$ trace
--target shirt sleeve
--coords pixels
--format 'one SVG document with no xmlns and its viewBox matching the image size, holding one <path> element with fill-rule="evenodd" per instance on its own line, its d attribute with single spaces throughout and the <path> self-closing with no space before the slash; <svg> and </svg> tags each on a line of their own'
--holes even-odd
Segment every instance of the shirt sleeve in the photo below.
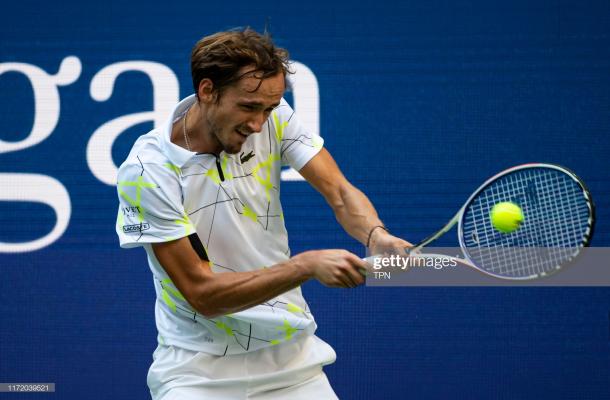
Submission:
<svg viewBox="0 0 610 400">
<path fill-rule="evenodd" d="M 181 238 L 189 235 L 195 231 L 192 223 L 186 214 L 182 202 L 182 192 L 177 168 L 169 163 L 165 165 L 147 164 L 125 164 L 119 169 L 117 189 L 119 201 L 116 229 L 120 242 L 121 247 L 128 248 L 139 246 L 148 243 L 156 243 L 169 241 Z"/>
<path fill-rule="evenodd" d="M 324 141 L 321 137 L 307 130 L 297 116 L 294 111 L 286 101 L 282 99 L 281 104 L 276 108 L 272 114 L 274 128 L 280 147 L 282 166 L 290 166 L 298 171 L 312 158 L 322 149 Z"/>
</svg>

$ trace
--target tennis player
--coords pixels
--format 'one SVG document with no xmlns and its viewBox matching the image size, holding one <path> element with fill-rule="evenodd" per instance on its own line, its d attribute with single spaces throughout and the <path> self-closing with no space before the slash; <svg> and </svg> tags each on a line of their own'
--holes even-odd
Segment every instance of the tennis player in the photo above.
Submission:
<svg viewBox="0 0 610 400">
<path fill-rule="evenodd" d="M 315 336 L 316 322 L 298 286 L 312 278 L 329 287 L 352 288 L 365 282 L 359 270 L 367 265 L 357 256 L 344 250 L 315 250 L 291 257 L 280 198 L 281 166 L 290 165 L 324 196 L 339 222 L 350 235 L 367 246 L 404 247 L 410 244 L 388 233 L 367 197 L 346 180 L 320 138 L 307 132 L 283 97 L 286 75 L 290 73 L 287 52 L 275 46 L 269 36 L 247 29 L 216 33 L 200 40 L 191 51 L 191 66 L 194 94 L 179 102 L 165 124 L 140 137 L 119 170 L 117 231 L 122 248 L 142 246 L 146 251 L 156 290 L 155 313 L 159 339 L 147 381 L 153 399 L 173 400 L 208 399 L 337 399 L 322 369 L 337 358 L 331 346 Z"/>
</svg>

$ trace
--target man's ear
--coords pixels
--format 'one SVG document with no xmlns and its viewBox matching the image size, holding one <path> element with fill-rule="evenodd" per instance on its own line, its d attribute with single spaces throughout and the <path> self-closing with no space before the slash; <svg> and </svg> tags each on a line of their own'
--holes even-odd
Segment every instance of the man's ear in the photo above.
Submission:
<svg viewBox="0 0 610 400">
<path fill-rule="evenodd" d="M 200 81 L 198 89 L 198 96 L 199 100 L 205 103 L 211 103 L 215 101 L 217 93 L 214 89 L 213 83 L 210 79 L 206 78 Z"/>
</svg>

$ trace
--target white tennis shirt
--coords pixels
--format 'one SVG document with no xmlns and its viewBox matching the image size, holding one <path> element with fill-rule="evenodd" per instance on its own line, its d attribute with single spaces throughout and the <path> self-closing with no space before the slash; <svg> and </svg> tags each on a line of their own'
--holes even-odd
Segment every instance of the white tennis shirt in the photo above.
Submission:
<svg viewBox="0 0 610 400">
<path fill-rule="evenodd" d="M 323 141 L 319 136 L 308 133 L 285 100 L 274 110 L 260 132 L 249 136 L 239 154 L 197 154 L 171 143 L 170 138 L 173 125 L 197 100 L 194 94 L 179 103 L 164 126 L 153 130 L 136 141 L 127 159 L 119 168 L 117 188 L 120 202 L 116 228 L 122 248 L 143 246 L 147 253 L 149 265 L 153 275 L 156 294 L 155 312 L 159 343 L 218 355 L 243 353 L 288 341 L 302 333 L 313 334 L 317 325 L 298 287 L 262 304 L 243 311 L 208 320 L 192 308 L 177 289 L 154 255 L 150 244 L 174 240 L 197 233 L 215 273 L 230 273 L 265 268 L 289 259 L 290 252 L 280 199 L 280 176 L 282 166 L 290 166 L 299 171 L 322 147 Z"/>
</svg>

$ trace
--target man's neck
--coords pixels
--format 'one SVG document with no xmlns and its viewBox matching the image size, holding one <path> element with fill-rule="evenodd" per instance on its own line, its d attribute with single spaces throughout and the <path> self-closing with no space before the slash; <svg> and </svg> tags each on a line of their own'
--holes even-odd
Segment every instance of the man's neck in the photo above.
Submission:
<svg viewBox="0 0 610 400">
<path fill-rule="evenodd" d="M 194 103 L 187 111 L 183 117 L 174 123 L 172 130 L 171 139 L 173 143 L 190 151 L 200 153 L 210 153 L 219 155 L 222 149 L 216 138 L 212 135 L 207 124 L 204 124 L 203 111 L 202 106 L 198 103 Z"/>
</svg>

